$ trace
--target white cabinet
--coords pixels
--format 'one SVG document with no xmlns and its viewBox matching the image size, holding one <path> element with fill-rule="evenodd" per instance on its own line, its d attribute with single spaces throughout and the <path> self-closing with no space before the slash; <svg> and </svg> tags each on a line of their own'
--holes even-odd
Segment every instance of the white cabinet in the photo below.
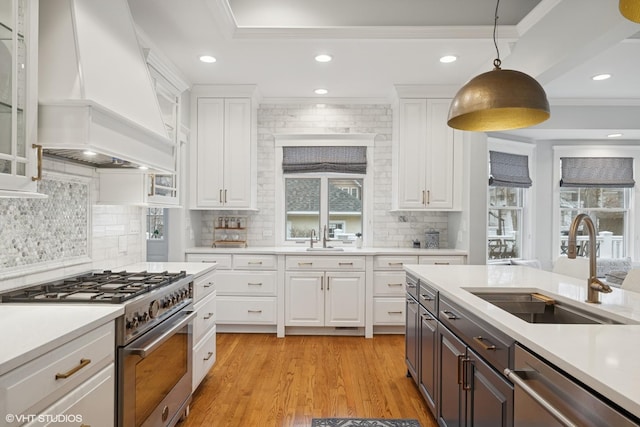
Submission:
<svg viewBox="0 0 640 427">
<path fill-rule="evenodd" d="M 217 262 L 216 282 L 217 302 L 217 319 L 216 324 L 219 331 L 258 332 L 274 332 L 277 321 L 277 256 L 272 254 L 191 254 L 187 253 L 187 262 Z"/>
<path fill-rule="evenodd" d="M 365 327 L 365 286 L 364 257 L 301 257 L 291 256 L 286 259 L 287 271 L 285 275 L 285 326 L 342 327 Z"/>
<path fill-rule="evenodd" d="M 373 326 L 403 326 L 405 323 L 405 308 L 406 304 L 405 291 L 405 281 L 406 273 L 402 267 L 406 264 L 418 264 L 418 256 L 412 256 L 408 255 L 404 256 L 396 255 L 389 256 L 383 255 L 378 255 L 374 257 L 373 287 Z"/>
<path fill-rule="evenodd" d="M 206 375 L 216 362 L 216 331 L 217 309 L 217 298 L 216 289 L 217 273 L 214 268 L 194 277 L 193 289 L 194 311 L 196 315 L 193 326 L 192 380 L 192 390 L 195 391 Z"/>
<path fill-rule="evenodd" d="M 86 424 L 105 426 L 114 426 L 115 392 L 114 368 L 115 354 L 115 328 L 113 322 L 109 322 L 30 361 L 0 377 L 0 413 L 5 414 L 22 414 L 26 415 L 49 414 L 82 414 L 83 420 L 73 425 Z M 10 426 L 23 424 L 26 420 L 15 420 Z M 109 398 L 99 404 L 95 404 L 106 396 Z"/>
<path fill-rule="evenodd" d="M 192 111 L 196 118 L 195 128 L 196 132 L 195 143 L 191 151 L 192 176 L 191 189 L 191 207 L 195 209 L 249 209 L 254 207 L 256 174 L 255 165 L 255 117 L 252 99 L 248 97 L 238 98 L 226 98 L 202 96 L 194 90 L 194 103 Z"/>
<path fill-rule="evenodd" d="M 133 205 L 163 207 L 175 207 L 178 203 L 178 190 L 175 186 L 175 175 L 163 175 L 147 174 L 137 170 L 115 169 L 98 169 L 99 185 L 98 203 L 113 205 Z"/>
<path fill-rule="evenodd" d="M 461 208 L 462 160 L 462 134 L 446 125 L 450 99 L 400 99 L 398 105 L 398 144 L 394 161 L 394 175 L 396 182 L 397 199 L 396 208 L 408 210 L 456 210 Z"/>
<path fill-rule="evenodd" d="M 41 176 L 41 156 L 35 156 L 38 151 L 36 146 L 37 118 L 37 56 L 38 4 L 38 0 L 3 0 L 0 4 L 0 196 L 9 197 L 38 197 L 43 195 L 37 194 L 37 182 Z"/>
</svg>

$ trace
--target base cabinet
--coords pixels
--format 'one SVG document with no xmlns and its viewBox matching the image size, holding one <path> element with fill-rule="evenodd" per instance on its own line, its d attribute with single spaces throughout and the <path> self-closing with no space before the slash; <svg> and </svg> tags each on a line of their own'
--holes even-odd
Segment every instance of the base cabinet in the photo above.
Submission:
<svg viewBox="0 0 640 427">
<path fill-rule="evenodd" d="M 196 315 L 193 326 L 192 376 L 192 391 L 195 391 L 208 372 L 213 366 L 216 360 L 216 340 L 217 300 L 216 283 L 218 279 L 216 269 L 212 269 L 205 273 L 194 278 L 194 311 Z"/>
</svg>

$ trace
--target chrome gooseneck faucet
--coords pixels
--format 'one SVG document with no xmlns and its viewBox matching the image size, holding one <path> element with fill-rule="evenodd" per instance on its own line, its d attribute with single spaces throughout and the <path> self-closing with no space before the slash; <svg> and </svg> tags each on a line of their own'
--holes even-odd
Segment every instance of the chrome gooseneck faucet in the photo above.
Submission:
<svg viewBox="0 0 640 427">
<path fill-rule="evenodd" d="M 586 302 L 596 304 L 600 303 L 599 296 L 599 292 L 606 293 L 612 292 L 612 289 L 606 284 L 601 282 L 596 276 L 596 233 L 594 223 L 587 214 L 578 214 L 573 220 L 569 230 L 567 254 L 569 259 L 576 259 L 576 241 L 578 228 L 581 222 L 584 222 L 588 232 L 589 238 L 589 277 L 587 280 L 587 298 Z"/>
</svg>

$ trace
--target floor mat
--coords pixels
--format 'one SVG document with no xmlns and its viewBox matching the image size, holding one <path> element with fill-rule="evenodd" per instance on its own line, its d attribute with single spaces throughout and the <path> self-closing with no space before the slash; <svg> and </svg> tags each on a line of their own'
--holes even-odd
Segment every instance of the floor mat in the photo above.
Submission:
<svg viewBox="0 0 640 427">
<path fill-rule="evenodd" d="M 320 418 L 316 419 L 312 419 L 311 427 L 421 427 L 418 421 L 414 419 L 373 419 L 351 418 Z"/>
</svg>

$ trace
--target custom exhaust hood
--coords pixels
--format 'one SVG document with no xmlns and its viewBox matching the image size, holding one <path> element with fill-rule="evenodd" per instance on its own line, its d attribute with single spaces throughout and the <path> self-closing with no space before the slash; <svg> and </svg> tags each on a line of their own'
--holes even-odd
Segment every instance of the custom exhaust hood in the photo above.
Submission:
<svg viewBox="0 0 640 427">
<path fill-rule="evenodd" d="M 138 42 L 127 0 L 47 0 L 40 2 L 39 55 L 39 80 L 38 141 L 43 147 L 45 154 L 97 167 L 132 167 L 145 166 L 154 171 L 169 173 L 175 172 L 175 145 L 168 137 L 143 53 Z"/>
</svg>

